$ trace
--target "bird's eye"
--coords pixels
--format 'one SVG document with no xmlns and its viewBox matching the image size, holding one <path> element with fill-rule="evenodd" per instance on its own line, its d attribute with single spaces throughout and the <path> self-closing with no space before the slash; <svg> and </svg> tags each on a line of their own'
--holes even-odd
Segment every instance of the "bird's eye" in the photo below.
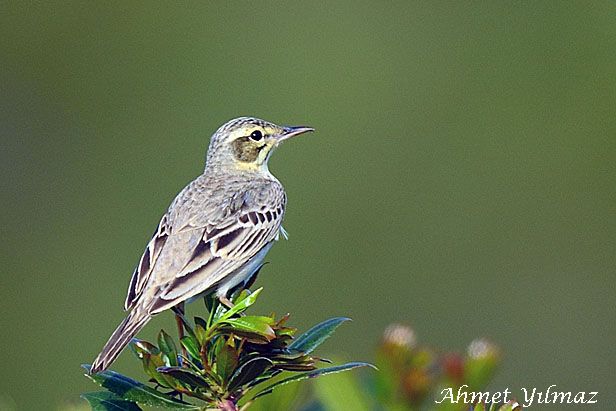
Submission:
<svg viewBox="0 0 616 411">
<path fill-rule="evenodd" d="M 252 140 L 257 141 L 261 140 L 263 136 L 262 132 L 259 130 L 255 130 L 251 133 L 250 137 Z"/>
</svg>

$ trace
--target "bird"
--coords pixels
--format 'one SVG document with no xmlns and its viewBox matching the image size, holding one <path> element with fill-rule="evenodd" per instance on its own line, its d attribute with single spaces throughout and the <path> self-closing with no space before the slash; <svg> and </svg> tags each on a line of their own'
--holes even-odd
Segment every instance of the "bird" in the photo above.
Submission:
<svg viewBox="0 0 616 411">
<path fill-rule="evenodd" d="M 229 298 L 231 292 L 251 282 L 251 278 L 262 266 L 265 256 L 275 241 L 286 234 L 281 224 L 284 216 L 287 198 L 283 185 L 269 170 L 268 162 L 272 153 L 280 144 L 288 139 L 315 130 L 305 126 L 282 126 L 254 117 L 239 117 L 224 124 L 212 135 L 207 152 L 204 171 L 178 194 L 162 217 L 131 277 L 124 308 L 129 313 L 116 329 L 91 365 L 90 375 L 106 370 L 126 346 L 153 316 L 169 309 L 182 313 L 185 303 L 204 295 L 214 293 L 221 303 L 229 307 L 233 305 Z"/>
</svg>

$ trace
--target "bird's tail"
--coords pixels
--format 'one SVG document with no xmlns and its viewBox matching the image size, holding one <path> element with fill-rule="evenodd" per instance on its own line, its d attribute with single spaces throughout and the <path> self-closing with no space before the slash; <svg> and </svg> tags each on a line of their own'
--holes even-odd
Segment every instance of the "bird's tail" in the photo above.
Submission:
<svg viewBox="0 0 616 411">
<path fill-rule="evenodd" d="M 122 322 L 113 333 L 93 363 L 90 370 L 90 374 L 94 374 L 106 370 L 131 340 L 147 323 L 152 317 L 145 311 L 139 310 L 137 306 Z"/>
</svg>

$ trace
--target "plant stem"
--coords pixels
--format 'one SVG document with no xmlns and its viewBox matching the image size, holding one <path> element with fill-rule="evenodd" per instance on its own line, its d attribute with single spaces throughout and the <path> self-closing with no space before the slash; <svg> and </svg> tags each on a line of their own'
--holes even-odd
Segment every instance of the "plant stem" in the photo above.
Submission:
<svg viewBox="0 0 616 411">
<path fill-rule="evenodd" d="M 218 403 L 219 409 L 221 411 L 239 411 L 237 405 L 230 400 L 226 399 L 228 400 L 223 400 Z"/>
</svg>

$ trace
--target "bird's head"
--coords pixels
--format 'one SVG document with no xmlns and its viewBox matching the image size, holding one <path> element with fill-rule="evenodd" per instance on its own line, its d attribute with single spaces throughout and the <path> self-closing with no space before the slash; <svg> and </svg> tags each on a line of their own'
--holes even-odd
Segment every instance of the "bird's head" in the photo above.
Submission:
<svg viewBox="0 0 616 411">
<path fill-rule="evenodd" d="M 206 168 L 213 167 L 221 169 L 252 170 L 258 171 L 263 170 L 267 171 L 267 163 L 272 152 L 280 143 L 290 138 L 314 130 L 310 127 L 298 126 L 293 127 L 281 126 L 257 118 L 247 117 L 241 117 L 232 120 L 221 126 L 212 136 L 207 155 Z"/>
</svg>

